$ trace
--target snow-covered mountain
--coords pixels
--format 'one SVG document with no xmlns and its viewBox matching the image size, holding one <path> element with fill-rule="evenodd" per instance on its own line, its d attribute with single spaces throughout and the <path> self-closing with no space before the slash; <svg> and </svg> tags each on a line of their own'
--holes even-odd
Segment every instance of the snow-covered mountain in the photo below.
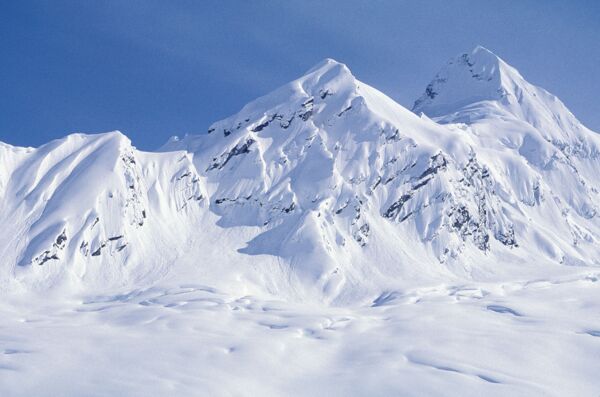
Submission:
<svg viewBox="0 0 600 397">
<path fill-rule="evenodd" d="M 165 270 L 161 264 L 175 260 L 185 237 L 179 236 L 174 222 L 190 222 L 195 208 L 201 207 L 205 196 L 190 157 L 186 153 L 161 154 L 139 152 L 132 147 L 130 141 L 118 131 L 96 135 L 74 134 L 35 149 L 2 146 L 2 174 L 0 182 L 0 195 L 4 204 L 0 210 L 2 270 L 0 274 L 3 284 L 16 281 L 26 287 L 46 287 L 73 281 L 77 286 L 81 282 L 99 286 L 125 283 L 152 277 Z"/>
<path fill-rule="evenodd" d="M 539 250 L 542 255 L 569 264 L 589 264 L 595 256 L 595 244 L 598 234 L 597 210 L 600 162 L 599 135 L 583 126 L 559 99 L 544 90 L 525 81 L 518 71 L 483 47 L 478 47 L 470 54 L 464 54 L 448 62 L 429 85 L 421 98 L 415 102 L 413 111 L 426 114 L 438 123 L 463 130 L 465 134 L 476 140 L 477 150 L 497 175 L 504 175 L 509 189 L 498 190 L 502 195 L 509 194 L 504 200 L 513 204 L 522 215 L 519 220 L 522 224 L 517 235 L 532 239 L 526 249 Z"/>
<path fill-rule="evenodd" d="M 305 75 L 246 105 L 239 113 L 212 125 L 206 134 L 171 139 L 158 153 L 140 152 L 119 132 L 96 135 L 75 134 L 34 149 L 0 145 L 0 225 L 1 284 L 14 288 L 100 288 L 147 284 L 161 278 L 195 279 L 244 290 L 340 302 L 377 295 L 396 286 L 421 280 L 473 278 L 485 281 L 507 275 L 559 272 L 566 265 L 596 265 L 600 252 L 596 244 L 600 231 L 597 206 L 600 181 L 599 136 L 582 125 L 557 98 L 524 80 L 516 70 L 484 48 L 480 47 L 451 61 L 440 71 L 411 111 L 354 77 L 346 66 L 329 58 L 312 68 Z"/>
</svg>

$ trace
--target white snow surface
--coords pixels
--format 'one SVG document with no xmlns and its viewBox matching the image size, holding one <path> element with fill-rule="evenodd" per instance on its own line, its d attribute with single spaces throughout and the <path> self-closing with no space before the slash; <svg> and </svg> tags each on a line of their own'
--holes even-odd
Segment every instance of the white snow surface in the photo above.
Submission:
<svg viewBox="0 0 600 397">
<path fill-rule="evenodd" d="M 138 151 L 120 131 L 96 135 L 74 134 L 34 149 L 0 144 L 0 290 L 2 295 L 0 337 L 0 392 L 4 395 L 140 395 L 499 395 L 598 395 L 600 358 L 598 189 L 600 185 L 600 136 L 582 125 L 556 97 L 526 81 L 518 71 L 482 46 L 447 62 L 410 111 L 354 77 L 347 66 L 327 58 L 303 76 L 246 105 L 239 113 L 212 125 L 206 134 L 173 137 L 156 153 Z"/>
</svg>

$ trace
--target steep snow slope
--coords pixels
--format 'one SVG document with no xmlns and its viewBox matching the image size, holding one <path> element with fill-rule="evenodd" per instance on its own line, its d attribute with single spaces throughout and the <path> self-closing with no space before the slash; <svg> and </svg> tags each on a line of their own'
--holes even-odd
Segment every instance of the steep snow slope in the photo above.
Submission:
<svg viewBox="0 0 600 397">
<path fill-rule="evenodd" d="M 174 236 L 173 221 L 191 222 L 195 211 L 203 204 L 204 197 L 201 184 L 187 153 L 160 154 L 142 153 L 135 150 L 128 139 L 118 132 L 97 135 L 76 134 L 49 143 L 37 149 L 14 148 L 7 145 L 1 147 L 3 164 L 0 182 L 3 205 L 0 211 L 0 221 L 4 228 L 0 231 L 2 266 L 1 277 L 4 285 L 19 283 L 26 288 L 45 288 L 72 281 L 77 285 L 86 279 L 90 286 L 124 285 L 130 282 L 149 282 L 164 272 L 183 247 Z"/>
</svg>

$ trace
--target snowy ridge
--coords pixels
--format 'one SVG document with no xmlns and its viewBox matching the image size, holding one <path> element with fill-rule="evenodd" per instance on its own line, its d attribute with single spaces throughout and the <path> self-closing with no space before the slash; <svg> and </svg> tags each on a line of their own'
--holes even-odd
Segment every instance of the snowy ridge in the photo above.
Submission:
<svg viewBox="0 0 600 397">
<path fill-rule="evenodd" d="M 413 114 L 379 91 L 357 80 L 346 66 L 328 58 L 311 69 L 305 75 L 246 105 L 240 112 L 209 127 L 208 134 L 171 139 L 157 154 L 140 152 L 119 132 L 91 136 L 76 134 L 32 150 L 1 145 L 0 193 L 7 203 L 0 213 L 0 223 L 16 227 L 2 232 L 2 284 L 28 289 L 65 285 L 77 288 L 150 284 L 157 279 L 199 277 L 223 288 L 238 288 L 290 298 L 314 299 L 337 303 L 367 299 L 422 280 L 495 280 L 507 275 L 524 276 L 563 271 L 563 265 L 597 265 L 599 226 L 597 215 L 600 140 L 597 135 L 580 124 L 558 99 L 526 82 L 516 70 L 481 46 L 469 54 L 460 56 L 444 67 L 415 105 Z"/>
<path fill-rule="evenodd" d="M 0 217 L 3 224 L 13 226 L 2 230 L 2 252 L 3 260 L 2 279 L 14 276 L 29 286 L 47 287 L 71 280 L 91 279 L 93 284 L 106 285 L 127 283 L 129 278 L 151 277 L 157 270 L 149 262 L 142 268 L 141 259 L 153 255 L 173 256 L 166 252 L 154 250 L 158 241 L 170 241 L 169 236 L 163 236 L 158 226 L 162 217 L 175 215 L 190 201 L 200 204 L 203 198 L 201 184 L 187 155 L 182 152 L 171 156 L 138 152 L 131 145 L 130 141 L 118 131 L 99 135 L 74 134 L 36 149 L 3 148 L 10 154 L 3 158 L 11 160 L 4 170 L 10 171 L 2 193 L 5 198 Z M 147 222 L 149 217 L 159 218 L 155 221 Z M 132 260 L 140 266 L 128 266 Z"/>
</svg>

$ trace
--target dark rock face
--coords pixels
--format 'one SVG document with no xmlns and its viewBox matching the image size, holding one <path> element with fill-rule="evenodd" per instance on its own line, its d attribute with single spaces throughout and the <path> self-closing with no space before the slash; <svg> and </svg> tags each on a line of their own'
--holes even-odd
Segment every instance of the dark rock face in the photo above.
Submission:
<svg viewBox="0 0 600 397">
<path fill-rule="evenodd" d="M 92 251 L 90 255 L 93 257 L 101 256 L 104 249 L 108 247 L 109 249 L 112 248 L 112 252 L 120 252 L 129 245 L 125 240 L 125 235 L 118 235 L 116 236 L 108 237 L 100 242 L 96 249 Z M 90 250 L 87 249 L 89 243 L 85 242 L 85 247 L 83 242 L 81 246 L 87 250 L 86 257 Z"/>
<path fill-rule="evenodd" d="M 472 238 L 473 242 L 480 250 L 485 251 L 489 250 L 489 235 L 486 230 L 485 225 L 480 223 L 477 218 L 473 217 L 464 205 L 460 205 L 459 207 L 451 209 L 449 215 L 451 222 L 451 227 L 465 242 L 470 235 Z"/>
<path fill-rule="evenodd" d="M 435 203 L 444 203 L 440 210 L 439 216 L 442 220 L 440 228 L 445 226 L 449 232 L 457 234 L 464 243 L 470 241 L 478 248 L 483 251 L 490 251 L 490 236 L 494 236 L 496 240 L 508 247 L 518 247 L 512 224 L 503 217 L 499 208 L 499 201 L 495 194 L 493 181 L 488 169 L 478 163 L 474 155 L 465 166 L 457 170 L 462 177 L 458 180 L 444 179 L 452 185 L 451 190 L 431 191 L 431 197 L 423 199 L 422 195 L 419 196 L 423 203 L 408 211 L 404 208 L 419 192 L 450 167 L 449 161 L 441 152 L 430 158 L 429 165 L 419 176 L 412 180 L 412 185 L 410 189 L 402 193 L 381 215 L 385 218 L 392 219 L 401 223 Z"/>
<path fill-rule="evenodd" d="M 406 202 L 411 199 L 412 195 L 412 194 L 408 193 L 404 194 L 387 209 L 383 215 L 386 218 L 394 218 L 399 214 L 403 207 Z"/>
<path fill-rule="evenodd" d="M 270 125 L 273 121 L 277 119 L 280 120 L 282 119 L 282 116 L 278 114 L 273 114 L 270 118 L 256 126 L 252 129 L 252 132 L 259 132 L 261 131 Z"/>
<path fill-rule="evenodd" d="M 295 203 L 293 201 L 288 207 L 284 207 L 282 210 L 282 212 L 286 213 L 290 213 L 290 212 L 294 211 L 295 207 Z"/>
<path fill-rule="evenodd" d="M 403 194 L 383 213 L 383 217 L 393 219 L 399 216 L 405 204 L 412 198 L 416 191 L 420 189 L 429 183 L 433 179 L 435 175 L 442 171 L 446 170 L 448 162 L 442 153 L 438 153 L 430 158 L 429 165 L 416 179 L 411 189 Z M 404 221 L 412 214 L 410 213 L 404 215 L 400 220 L 400 222 Z"/>
<path fill-rule="evenodd" d="M 105 245 L 101 245 L 101 246 L 97 248 L 94 252 L 91 253 L 91 256 L 100 256 L 101 254 L 101 249 L 105 247 Z"/>
<path fill-rule="evenodd" d="M 64 229 L 61 234 L 58 236 L 57 237 L 55 243 L 53 244 L 55 248 L 62 249 L 64 249 L 67 239 L 66 232 Z"/>
<path fill-rule="evenodd" d="M 321 90 L 320 93 L 320 97 L 323 101 L 327 96 L 333 95 L 333 93 L 328 89 L 324 90 Z"/>
<path fill-rule="evenodd" d="M 214 169 L 222 169 L 233 157 L 238 155 L 250 153 L 250 148 L 256 141 L 252 138 L 247 138 L 244 142 L 236 144 L 232 149 L 225 153 L 220 156 L 220 160 L 216 158 L 213 159 L 213 163 L 207 168 L 207 172 Z"/>
<path fill-rule="evenodd" d="M 361 226 L 355 231 L 354 230 L 353 236 L 354 240 L 362 247 L 363 247 L 367 244 L 369 235 L 370 233 L 370 227 L 368 223 L 366 223 Z"/>
<path fill-rule="evenodd" d="M 50 249 L 44 251 L 39 255 L 32 260 L 32 263 L 35 263 L 41 266 L 42 265 L 51 260 L 60 260 L 58 253 L 64 249 L 68 240 L 65 228 L 56 238 Z"/>
<path fill-rule="evenodd" d="M 349 106 L 340 112 L 338 113 L 338 117 L 340 117 L 345 113 L 351 110 L 352 108 L 351 104 L 350 106 Z"/>
<path fill-rule="evenodd" d="M 431 157 L 430 161 L 430 165 L 417 179 L 422 180 L 427 177 L 433 175 L 437 174 L 441 170 L 445 170 L 447 165 L 447 161 L 445 157 L 440 153 L 439 153 Z"/>
<path fill-rule="evenodd" d="M 125 211 L 131 225 L 143 226 L 145 217 L 145 210 L 143 202 L 143 193 L 141 185 L 140 171 L 136 166 L 135 158 L 132 151 L 121 154 L 121 159 L 124 166 L 124 177 L 128 188 L 125 203 Z"/>
<path fill-rule="evenodd" d="M 437 93 L 433 90 L 433 86 L 431 84 L 426 87 L 425 95 L 426 94 L 429 98 L 433 99 L 439 94 Z"/>
<path fill-rule="evenodd" d="M 464 177 L 459 182 L 464 190 L 470 194 L 473 199 L 475 209 L 470 210 L 463 204 L 450 209 L 449 215 L 452 221 L 451 226 L 461 237 L 465 241 L 469 235 L 473 242 L 479 249 L 486 251 L 490 249 L 490 233 L 496 240 L 509 247 L 518 247 L 512 224 L 503 217 L 498 207 L 499 200 L 494 191 L 494 185 L 488 169 L 480 165 L 474 155 L 462 170 Z"/>
<path fill-rule="evenodd" d="M 59 258 L 57 254 L 51 254 L 51 252 L 47 250 L 40 255 L 34 259 L 34 262 L 38 262 L 36 263 L 41 266 L 45 263 L 50 260 L 59 260 Z"/>
<path fill-rule="evenodd" d="M 512 247 L 516 247 L 520 246 L 518 245 L 514 234 L 514 230 L 511 225 L 511 227 L 505 232 L 498 232 L 495 236 L 496 239 L 500 242 L 506 246 Z"/>
<path fill-rule="evenodd" d="M 440 94 L 435 90 L 435 87 L 448 81 L 444 78 L 443 78 L 438 75 L 434 79 L 430 84 L 426 87 L 424 96 L 419 99 L 415 102 L 413 106 L 413 110 L 417 109 L 424 102 L 428 100 L 432 100 Z"/>
</svg>

